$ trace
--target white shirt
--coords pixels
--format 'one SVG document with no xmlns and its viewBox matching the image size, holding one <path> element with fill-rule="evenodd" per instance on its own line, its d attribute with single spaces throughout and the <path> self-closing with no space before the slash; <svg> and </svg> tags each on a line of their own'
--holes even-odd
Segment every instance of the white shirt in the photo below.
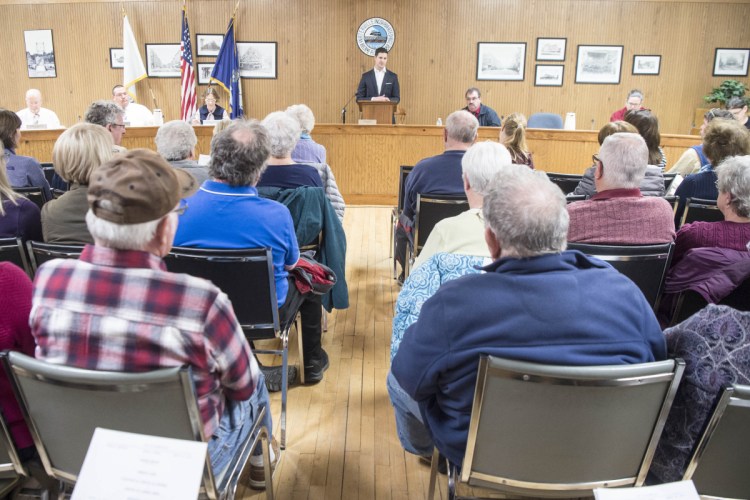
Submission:
<svg viewBox="0 0 750 500">
<path fill-rule="evenodd" d="M 35 120 L 35 114 L 28 108 L 24 108 L 16 113 L 22 121 L 21 129 L 26 129 L 28 124 L 43 124 L 52 129 L 57 128 L 62 128 L 60 121 L 55 112 L 45 108 L 39 108 L 38 115 Z"/>
<path fill-rule="evenodd" d="M 132 126 L 154 126 L 154 118 L 152 112 L 144 106 L 137 103 L 130 103 L 125 109 L 125 113 L 124 122 Z"/>
<path fill-rule="evenodd" d="M 382 87 L 386 71 L 385 67 L 382 71 L 377 69 L 377 67 L 374 68 L 375 78 L 376 76 L 377 90 L 378 95 L 379 97 L 382 93 Z"/>
</svg>

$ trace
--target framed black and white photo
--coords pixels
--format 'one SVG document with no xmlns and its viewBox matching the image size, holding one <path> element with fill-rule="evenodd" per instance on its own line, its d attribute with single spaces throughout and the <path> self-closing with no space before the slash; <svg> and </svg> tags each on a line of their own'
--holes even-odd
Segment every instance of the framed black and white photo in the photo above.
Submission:
<svg viewBox="0 0 750 500">
<path fill-rule="evenodd" d="M 124 68 L 124 57 L 125 57 L 123 48 L 109 48 L 110 56 L 110 67 L 113 69 L 120 69 Z"/>
<path fill-rule="evenodd" d="M 224 34 L 196 34 L 196 40 L 197 56 L 213 57 L 218 56 L 220 48 L 223 42 Z"/>
<path fill-rule="evenodd" d="M 146 64 L 148 77 L 155 78 L 180 78 L 181 74 L 180 44 L 146 44 Z"/>
<path fill-rule="evenodd" d="M 535 86 L 563 86 L 564 65 L 536 65 L 535 70 Z"/>
<path fill-rule="evenodd" d="M 536 55 L 536 60 L 541 61 L 565 61 L 566 47 L 567 38 L 537 38 Z"/>
<path fill-rule="evenodd" d="M 240 78 L 272 79 L 277 79 L 277 42 L 237 42 L 237 49 L 239 62 Z"/>
<path fill-rule="evenodd" d="M 715 53 L 713 76 L 748 76 L 748 60 L 750 56 L 750 49 L 726 48 L 716 48 Z"/>
<path fill-rule="evenodd" d="M 28 74 L 28 78 L 52 78 L 56 77 L 56 68 L 52 32 L 51 28 L 46 30 L 32 30 L 24 31 L 24 36 L 26 57 Z"/>
<path fill-rule="evenodd" d="M 661 55 L 634 55 L 633 61 L 632 74 L 635 75 L 659 75 L 660 71 L 660 67 Z"/>
<path fill-rule="evenodd" d="M 575 83 L 603 84 L 620 84 L 623 49 L 622 45 L 617 46 L 595 45 L 578 45 L 576 69 Z"/>
<path fill-rule="evenodd" d="M 477 80 L 490 80 L 523 81 L 525 77 L 525 66 L 526 46 L 526 42 L 512 43 L 479 42 L 477 48 Z"/>
<path fill-rule="evenodd" d="M 199 85 L 206 85 L 210 83 L 210 77 L 214 67 L 216 63 L 197 63 L 197 81 Z"/>
</svg>

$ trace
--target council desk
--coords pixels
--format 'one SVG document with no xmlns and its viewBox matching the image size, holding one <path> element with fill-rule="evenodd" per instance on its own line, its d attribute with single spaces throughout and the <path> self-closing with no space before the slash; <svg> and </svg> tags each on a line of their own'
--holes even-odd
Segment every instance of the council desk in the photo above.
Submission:
<svg viewBox="0 0 750 500">
<path fill-rule="evenodd" d="M 348 204 L 395 204 L 398 191 L 399 165 L 413 165 L 421 159 L 442 153 L 444 127 L 408 125 L 351 125 L 317 124 L 312 134 L 315 141 L 326 147 L 328 162 L 335 175 L 340 190 Z M 591 155 L 598 152 L 597 131 L 530 129 L 526 133 L 529 149 L 534 153 L 535 168 L 549 172 L 579 174 L 592 164 Z M 62 130 L 23 130 L 17 154 L 35 157 L 42 162 L 52 162 L 52 146 Z M 661 135 L 661 143 L 668 160 L 668 168 L 677 161 L 686 148 L 701 143 L 700 136 L 676 135 Z M 155 150 L 154 138 L 158 127 L 128 127 L 122 145 L 128 149 L 143 148 Z M 213 126 L 194 126 L 198 140 L 196 155 L 209 153 Z M 499 128 L 481 127 L 478 140 L 498 140 Z"/>
</svg>

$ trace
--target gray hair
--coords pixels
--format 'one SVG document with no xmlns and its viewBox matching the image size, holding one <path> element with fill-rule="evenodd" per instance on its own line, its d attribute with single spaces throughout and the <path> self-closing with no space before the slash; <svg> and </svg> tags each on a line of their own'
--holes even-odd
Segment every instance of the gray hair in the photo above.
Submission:
<svg viewBox="0 0 750 500">
<path fill-rule="evenodd" d="M 501 247 L 502 255 L 520 258 L 531 257 L 543 254 L 558 253 L 565 250 L 569 220 L 565 197 L 561 190 L 549 180 L 544 172 L 531 170 L 526 166 L 514 166 L 501 168 L 489 185 L 483 203 L 483 212 L 486 225 L 496 237 Z"/>
<path fill-rule="evenodd" d="M 267 115 L 261 123 L 268 131 L 271 141 L 271 155 L 275 158 L 282 158 L 291 154 L 300 138 L 301 128 L 297 120 L 283 112 L 277 111 Z"/>
<path fill-rule="evenodd" d="M 734 156 L 726 159 L 716 168 L 716 173 L 718 178 L 717 187 L 720 193 L 729 193 L 731 197 L 729 204 L 737 215 L 741 217 L 750 217 L 750 156 Z"/>
<path fill-rule="evenodd" d="M 626 100 L 630 98 L 631 97 L 637 97 L 642 101 L 644 100 L 644 96 L 643 92 L 639 89 L 632 89 L 628 94 Z"/>
<path fill-rule="evenodd" d="M 446 128 L 449 138 L 465 144 L 472 144 L 476 139 L 479 126 L 477 118 L 472 114 L 464 110 L 460 110 L 452 113 L 446 118 Z"/>
<path fill-rule="evenodd" d="M 117 224 L 98 217 L 89 209 L 86 214 L 86 223 L 89 231 L 93 238 L 97 240 L 107 247 L 120 250 L 145 250 L 154 237 L 159 224 L 163 217 L 157 220 L 136 224 Z M 104 204 L 110 201 L 101 199 L 100 203 Z"/>
<path fill-rule="evenodd" d="M 638 188 L 644 178 L 648 163 L 649 153 L 645 140 L 637 133 L 619 132 L 605 138 L 600 148 L 599 156 L 602 163 L 603 175 L 611 186 L 626 189 Z"/>
<path fill-rule="evenodd" d="M 187 159 L 193 151 L 197 143 L 197 138 L 193 128 L 190 124 L 180 120 L 172 120 L 159 127 L 155 139 L 157 151 L 166 161 L 177 161 Z"/>
<path fill-rule="evenodd" d="M 264 126 L 256 120 L 236 120 L 229 127 L 215 135 L 211 142 L 211 160 L 209 164 L 209 174 L 214 178 L 225 182 L 232 186 L 249 186 L 257 184 L 264 170 L 270 153 L 271 145 L 270 135 Z"/>
<path fill-rule="evenodd" d="M 315 118 L 311 109 L 307 106 L 303 104 L 296 104 L 288 107 L 285 112 L 299 123 L 303 133 L 310 134 L 314 128 L 315 124 Z"/>
<path fill-rule="evenodd" d="M 462 171 L 471 186 L 472 190 L 483 196 L 486 194 L 488 184 L 501 168 L 512 164 L 512 160 L 509 152 L 506 147 L 498 143 L 489 141 L 477 143 L 467 150 L 462 159 Z"/>
<path fill-rule="evenodd" d="M 741 109 L 747 105 L 747 100 L 746 102 L 744 98 L 735 96 L 727 100 L 725 108 L 728 110 L 735 109 Z"/>
<path fill-rule="evenodd" d="M 25 98 L 28 99 L 29 97 L 36 96 L 36 97 L 41 99 L 41 92 L 37 89 L 31 88 L 33 89 L 28 89 L 25 95 Z"/>
<path fill-rule="evenodd" d="M 125 111 L 118 105 L 111 101 L 98 100 L 92 103 L 86 111 L 84 119 L 87 122 L 99 125 L 105 127 L 111 124 L 115 124 L 118 116 L 124 117 Z"/>
</svg>

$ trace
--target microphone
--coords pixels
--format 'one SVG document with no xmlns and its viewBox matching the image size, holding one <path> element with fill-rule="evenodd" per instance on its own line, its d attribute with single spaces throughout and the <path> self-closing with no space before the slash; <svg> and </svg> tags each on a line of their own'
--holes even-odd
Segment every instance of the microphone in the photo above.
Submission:
<svg viewBox="0 0 750 500">
<path fill-rule="evenodd" d="M 342 124 L 346 124 L 346 110 L 348 106 L 352 100 L 357 94 L 356 95 L 356 91 L 349 99 L 342 109 L 341 111 L 342 117 Z"/>
</svg>

